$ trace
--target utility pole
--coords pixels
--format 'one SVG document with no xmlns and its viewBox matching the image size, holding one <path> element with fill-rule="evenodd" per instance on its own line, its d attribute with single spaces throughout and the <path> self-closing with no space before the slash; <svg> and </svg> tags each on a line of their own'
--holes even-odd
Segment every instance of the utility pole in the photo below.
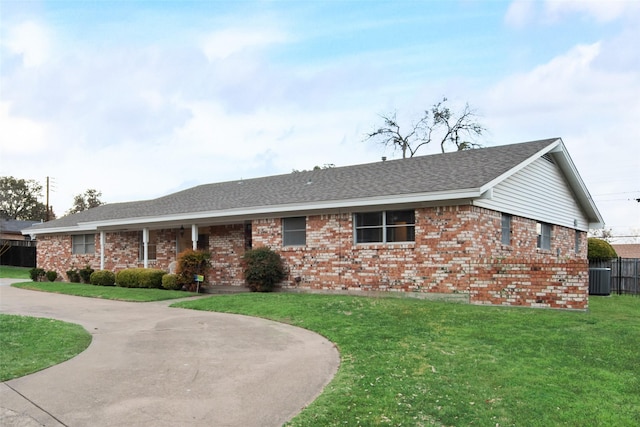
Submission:
<svg viewBox="0 0 640 427">
<path fill-rule="evenodd" d="M 50 215 L 49 200 L 49 193 L 50 189 L 49 180 L 49 176 L 47 176 L 46 179 L 46 216 L 45 216 L 47 223 L 50 219 Z"/>
</svg>

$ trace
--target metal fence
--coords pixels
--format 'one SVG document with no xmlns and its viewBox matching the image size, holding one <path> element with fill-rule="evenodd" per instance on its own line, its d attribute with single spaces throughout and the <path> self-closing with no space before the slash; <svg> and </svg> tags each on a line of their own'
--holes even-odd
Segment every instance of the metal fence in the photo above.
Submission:
<svg viewBox="0 0 640 427">
<path fill-rule="evenodd" d="M 617 258 L 610 260 L 590 260 L 589 265 L 589 269 L 609 268 L 611 271 L 611 284 L 610 289 L 611 293 L 620 294 L 630 294 L 640 296 L 640 259 L 636 258 Z"/>
</svg>

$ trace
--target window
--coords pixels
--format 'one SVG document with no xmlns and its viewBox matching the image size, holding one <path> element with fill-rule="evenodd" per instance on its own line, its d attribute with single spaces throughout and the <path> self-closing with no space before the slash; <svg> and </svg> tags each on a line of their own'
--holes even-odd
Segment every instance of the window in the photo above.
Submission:
<svg viewBox="0 0 640 427">
<path fill-rule="evenodd" d="M 95 234 L 85 234 L 83 235 L 76 235 L 72 236 L 72 254 L 95 254 Z"/>
<path fill-rule="evenodd" d="M 550 250 L 551 248 L 551 225 L 546 223 L 542 223 L 538 222 L 536 226 L 537 236 L 537 247 L 541 249 Z"/>
<path fill-rule="evenodd" d="M 581 235 L 579 230 L 575 230 L 575 253 L 578 254 L 580 253 L 581 239 Z"/>
<path fill-rule="evenodd" d="M 381 243 L 404 242 L 415 241 L 415 213 L 412 209 L 405 211 L 390 211 L 359 213 L 354 214 L 355 238 L 356 243 Z"/>
<path fill-rule="evenodd" d="M 283 235 L 283 246 L 304 246 L 306 243 L 306 217 L 291 217 L 282 219 Z"/>
<path fill-rule="evenodd" d="M 501 219 L 501 243 L 504 245 L 511 245 L 511 228 L 512 216 L 507 214 L 503 213 Z"/>
<path fill-rule="evenodd" d="M 148 255 L 147 260 L 156 260 L 157 258 L 156 246 L 157 242 L 157 230 L 149 230 Z M 140 231 L 139 236 L 139 260 L 144 260 L 144 250 L 143 233 L 144 232 Z"/>
</svg>

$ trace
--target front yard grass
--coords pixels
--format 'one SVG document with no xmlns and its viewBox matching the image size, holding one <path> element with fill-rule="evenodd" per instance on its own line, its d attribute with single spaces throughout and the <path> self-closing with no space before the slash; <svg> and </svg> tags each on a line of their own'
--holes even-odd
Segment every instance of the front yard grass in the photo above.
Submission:
<svg viewBox="0 0 640 427">
<path fill-rule="evenodd" d="M 289 424 L 295 426 L 381 425 L 428 426 L 520 426 L 583 425 L 640 426 L 640 298 L 627 296 L 591 297 L 589 313 L 537 309 L 490 307 L 406 299 L 276 293 L 221 296 L 173 304 L 179 307 L 259 316 L 303 327 L 323 335 L 339 346 L 341 365 L 336 376 L 315 401 Z"/>
<path fill-rule="evenodd" d="M 0 314 L 0 381 L 5 381 L 35 372 L 70 359 L 87 348 L 91 341 L 91 336 L 85 329 L 78 325 L 51 319 L 12 315 Z"/>
<path fill-rule="evenodd" d="M 18 288 L 79 296 L 115 300 L 135 302 L 148 302 L 175 299 L 199 295 L 196 293 L 159 289 L 137 288 L 128 288 L 108 286 L 97 286 L 88 284 L 59 282 L 24 282 L 11 285 Z"/>
<path fill-rule="evenodd" d="M 0 266 L 0 278 L 24 279 L 30 279 L 29 271 L 31 269 L 27 267 L 1 266 Z"/>
</svg>

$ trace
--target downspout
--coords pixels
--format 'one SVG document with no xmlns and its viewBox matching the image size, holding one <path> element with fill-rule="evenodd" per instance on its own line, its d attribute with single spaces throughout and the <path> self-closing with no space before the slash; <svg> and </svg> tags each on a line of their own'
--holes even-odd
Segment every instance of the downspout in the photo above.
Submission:
<svg viewBox="0 0 640 427">
<path fill-rule="evenodd" d="M 100 234 L 100 249 L 101 247 L 100 254 L 100 269 L 103 270 L 105 269 L 105 253 L 106 235 L 105 231 L 101 231 Z"/>
<path fill-rule="evenodd" d="M 198 228 L 197 224 L 192 224 L 192 248 L 195 252 L 197 250 L 198 238 Z"/>
<path fill-rule="evenodd" d="M 149 233 L 149 229 L 147 228 L 143 228 L 142 234 L 143 244 L 143 266 L 145 269 L 148 268 L 148 253 Z"/>
</svg>

